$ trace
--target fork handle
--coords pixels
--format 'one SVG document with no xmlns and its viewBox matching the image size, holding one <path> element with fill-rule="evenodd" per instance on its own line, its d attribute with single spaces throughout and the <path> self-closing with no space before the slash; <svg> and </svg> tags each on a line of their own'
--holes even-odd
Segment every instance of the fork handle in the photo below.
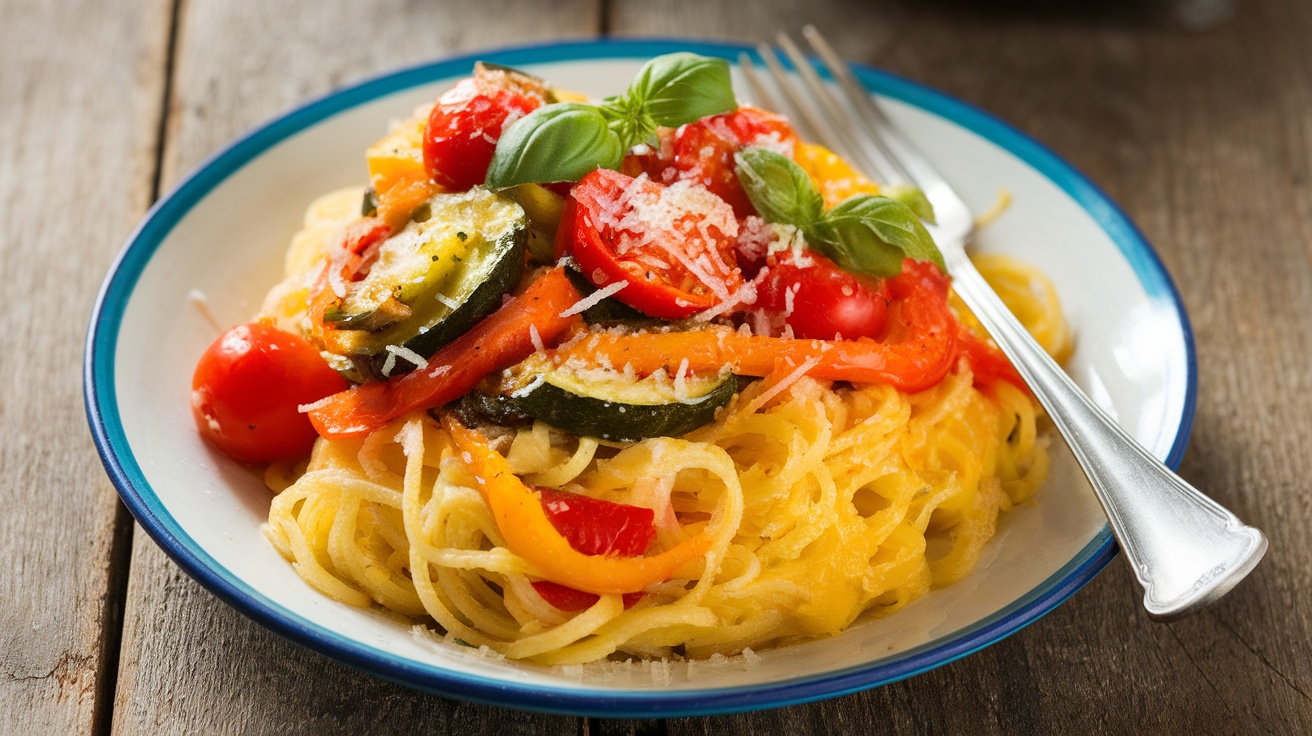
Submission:
<svg viewBox="0 0 1312 736">
<path fill-rule="evenodd" d="M 1220 598 L 1256 567 L 1269 543 L 1258 529 L 1243 524 L 1235 515 L 1184 481 L 1144 448 L 1086 396 L 1007 309 L 972 264 L 962 248 L 942 248 L 956 291 L 1001 347 L 1064 436 L 1104 508 L 1114 534 L 1145 593 L 1144 604 L 1151 618 L 1168 621 L 1192 612 Z"/>
</svg>

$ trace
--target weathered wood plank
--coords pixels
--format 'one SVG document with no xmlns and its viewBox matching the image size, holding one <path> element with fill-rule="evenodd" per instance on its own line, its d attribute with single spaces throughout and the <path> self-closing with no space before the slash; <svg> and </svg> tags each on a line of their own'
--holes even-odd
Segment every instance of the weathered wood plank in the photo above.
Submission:
<svg viewBox="0 0 1312 736">
<path fill-rule="evenodd" d="M 271 634 L 212 597 L 175 567 L 140 529 L 134 541 L 114 723 L 115 733 L 317 733 L 367 729 L 372 733 L 458 732 L 463 733 L 515 733 L 578 732 L 580 720 L 525 714 L 430 696 L 362 675 Z M 173 91 L 164 160 L 166 186 L 231 138 L 288 107 L 351 80 L 400 66 L 477 48 L 596 33 L 600 9 L 592 0 L 553 3 L 548 14 L 534 4 L 504 0 L 473 0 L 443 3 L 369 2 L 228 3 L 215 0 L 191 0 L 181 3 Z"/>
<path fill-rule="evenodd" d="M 1246 3 L 1232 23 L 1204 35 L 1186 35 L 1108 16 L 1085 17 L 1037 3 L 1001 14 L 960 3 L 828 3 L 753 10 L 699 3 L 617 2 L 609 14 L 613 31 L 626 35 L 695 35 L 753 40 L 815 20 L 846 54 L 931 83 L 1007 118 L 1068 157 L 1123 203 L 1162 252 L 1195 319 L 1202 382 L 1193 447 L 1183 473 L 1271 534 L 1274 548 L 1266 564 L 1229 601 L 1196 618 L 1163 627 L 1146 621 L 1125 570 L 1115 567 L 1044 621 L 982 653 L 905 682 L 839 700 L 742 716 L 657 722 L 593 721 L 588 730 L 596 733 L 919 732 L 1307 732 L 1312 726 L 1308 615 L 1301 603 L 1312 590 L 1307 550 L 1310 514 L 1297 462 L 1310 434 L 1301 363 L 1308 344 L 1309 264 L 1312 218 L 1307 169 L 1312 156 L 1312 60 L 1302 41 L 1312 27 L 1310 11 L 1295 0 Z M 400 731 L 577 731 L 577 721 L 529 716 L 434 699 L 364 677 L 276 639 L 231 611 L 182 576 L 143 535 L 136 542 L 115 727 L 123 732 L 185 731 L 260 732 L 343 730 L 369 723 Z M 171 117 L 165 179 L 170 180 L 233 135 L 284 107 L 350 76 L 474 45 L 454 30 L 436 42 L 409 29 L 442 25 L 413 15 L 450 13 L 480 45 L 589 31 L 596 14 L 561 12 L 513 15 L 496 3 L 398 13 L 371 7 L 317 8 L 304 19 L 286 9 L 246 9 L 246 16 L 209 2 L 184 5 L 177 105 Z M 387 42 L 350 46 L 347 30 Z M 268 34 L 270 27 L 296 28 L 296 33 Z"/>
<path fill-rule="evenodd" d="M 1312 618 L 1299 604 L 1312 590 L 1312 556 L 1303 542 L 1311 531 L 1303 460 L 1312 431 L 1312 397 L 1306 389 L 1312 224 L 1308 171 L 1312 156 L 1312 57 L 1304 42 L 1312 28 L 1310 8 L 1295 0 L 1242 3 L 1232 21 L 1205 33 L 1189 34 L 1126 2 L 1088 11 L 1035 2 L 997 6 L 955 2 L 760 4 L 750 14 L 728 4 L 621 0 L 610 13 L 616 35 L 676 35 L 755 40 L 815 22 L 843 54 L 928 83 L 1008 119 L 1069 159 L 1120 202 L 1158 248 L 1192 316 L 1197 338 L 1200 380 L 1196 425 L 1182 474 L 1269 534 L 1273 546 L 1264 565 L 1225 602 L 1195 617 L 1168 626 L 1150 622 L 1138 607 L 1138 594 L 1120 561 L 1057 612 L 1006 642 L 913 680 L 839 700 L 745 716 L 669 721 L 668 733 L 834 732 L 847 729 L 894 733 L 1166 732 L 1307 732 L 1312 725 Z M 636 724 L 602 721 L 602 733 L 630 733 Z"/>
<path fill-rule="evenodd" d="M 0 277 L 11 318 L 5 334 L 9 348 L 0 352 L 0 463 L 0 507 L 0 561 L 0 733 L 76 733 L 90 731 L 102 716 L 102 675 L 113 670 L 129 522 L 105 476 L 88 435 L 80 394 L 82 348 L 86 323 L 99 284 L 113 256 L 149 202 L 168 25 L 167 2 L 143 2 L 121 9 L 62 0 L 35 4 L 0 1 L 0 69 Z"/>
</svg>

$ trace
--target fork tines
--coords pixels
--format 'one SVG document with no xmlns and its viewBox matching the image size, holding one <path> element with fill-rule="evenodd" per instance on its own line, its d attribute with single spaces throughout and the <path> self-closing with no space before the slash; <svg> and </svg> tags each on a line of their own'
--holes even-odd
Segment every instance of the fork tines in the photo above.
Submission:
<svg viewBox="0 0 1312 736">
<path fill-rule="evenodd" d="M 878 181 L 901 184 L 913 183 L 915 179 L 898 161 L 904 158 L 898 150 L 897 133 L 883 111 L 819 32 L 808 24 L 801 32 L 820 61 L 810 60 L 787 34 L 781 33 L 775 38 L 796 75 L 790 74 L 774 49 L 763 43 L 757 46 L 757 53 L 773 81 L 774 92 L 762 79 L 752 58 L 746 52 L 740 55 L 739 62 L 758 105 L 787 115 L 802 128 L 806 135 L 847 158 L 866 174 Z M 832 79 L 843 92 L 841 96 L 822 77 L 822 73 Z"/>
</svg>

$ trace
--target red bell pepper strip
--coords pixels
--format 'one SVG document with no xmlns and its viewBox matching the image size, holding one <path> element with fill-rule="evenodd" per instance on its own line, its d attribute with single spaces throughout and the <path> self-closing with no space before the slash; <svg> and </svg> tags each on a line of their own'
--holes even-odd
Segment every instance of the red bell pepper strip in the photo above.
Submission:
<svg viewBox="0 0 1312 736">
<path fill-rule="evenodd" d="M 580 591 L 599 594 L 614 593 L 620 594 L 638 591 L 650 584 L 670 579 L 684 566 L 702 556 L 711 548 L 712 539 L 702 532 L 655 556 L 627 558 L 609 555 L 587 555 L 573 548 L 568 540 L 551 523 L 538 496 L 514 474 L 505 458 L 491 448 L 481 435 L 447 416 L 442 422 L 469 469 L 478 480 L 476 487 L 484 496 L 508 548 L 537 568 L 544 578 Z"/>
<path fill-rule="evenodd" d="M 962 325 L 959 330 L 957 339 L 961 354 L 965 356 L 972 370 L 974 384 L 978 387 L 986 388 L 999 381 L 1005 381 L 1014 385 L 1028 395 L 1032 395 L 1029 388 L 1016 369 L 1001 350 Z"/>
<path fill-rule="evenodd" d="M 583 495 L 534 486 L 533 490 L 538 493 L 544 511 L 553 525 L 569 542 L 571 547 L 584 554 L 630 557 L 642 555 L 655 537 L 654 513 L 651 509 L 612 502 Z"/>
<path fill-rule="evenodd" d="M 902 274 L 888 281 L 892 298 L 882 339 L 832 340 L 809 340 L 747 335 L 724 329 L 661 333 L 599 334 L 569 344 L 556 351 L 557 357 L 623 366 L 630 364 L 639 374 L 648 375 L 662 368 L 673 373 L 685 358 L 692 373 L 715 373 L 727 365 L 734 374 L 761 377 L 772 374 L 780 360 L 798 366 L 814 358 L 817 362 L 806 374 L 822 380 L 843 380 L 861 383 L 885 383 L 911 393 L 935 386 L 956 364 L 958 328 L 945 300 L 949 281 L 934 265 L 907 260 Z"/>
<path fill-rule="evenodd" d="M 585 554 L 630 557 L 641 556 L 655 538 L 654 513 L 651 509 L 622 504 L 547 488 L 535 487 L 543 508 L 552 524 L 566 539 L 572 548 Z M 585 610 L 597 602 L 598 596 L 549 581 L 541 580 L 531 583 L 538 594 L 551 605 L 563 611 L 574 612 Z M 635 605 L 645 594 L 641 592 L 623 594 L 625 609 Z"/>
<path fill-rule="evenodd" d="M 546 580 L 541 580 L 530 583 L 536 592 L 550 605 L 562 611 L 569 612 L 579 612 L 587 609 L 596 604 L 599 599 L 599 595 L 581 591 Z M 625 593 L 622 597 L 623 605 L 625 609 L 631 608 L 645 596 L 644 592 L 639 591 L 634 593 Z"/>
<path fill-rule="evenodd" d="M 576 315 L 561 317 L 560 313 L 575 304 L 582 297 L 558 267 L 538 279 L 525 291 L 428 359 L 427 366 L 383 382 L 366 383 L 329 397 L 307 413 L 316 430 L 324 438 L 339 439 L 365 435 L 411 410 L 440 406 L 470 391 L 484 376 L 525 359 L 535 351 L 533 328 L 541 341 L 552 341 L 581 319 Z"/>
</svg>

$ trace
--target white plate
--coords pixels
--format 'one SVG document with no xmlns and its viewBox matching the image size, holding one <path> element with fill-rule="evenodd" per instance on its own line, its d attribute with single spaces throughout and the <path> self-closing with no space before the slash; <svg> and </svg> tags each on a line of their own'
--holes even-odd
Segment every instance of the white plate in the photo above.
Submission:
<svg viewBox="0 0 1312 736">
<path fill-rule="evenodd" d="M 776 706 L 838 695 L 909 677 L 997 641 L 1046 613 L 1084 585 L 1116 554 L 1104 517 L 1069 454 L 1058 452 L 1051 479 L 1035 501 L 1005 515 L 977 570 L 965 581 L 930 594 L 889 618 L 860 622 L 837 637 L 718 663 L 644 665 L 599 676 L 477 657 L 472 650 L 423 642 L 391 619 L 331 601 L 302 582 L 259 532 L 271 497 L 258 476 L 210 450 L 195 433 L 189 408 L 190 380 L 196 359 L 215 335 L 188 299 L 194 289 L 206 294 L 221 324 L 247 321 L 280 273 L 282 254 L 308 203 L 320 193 L 366 180 L 362 151 L 396 120 L 470 71 L 474 55 L 404 70 L 353 86 L 298 108 L 247 135 L 210 159 L 153 208 L 129 241 L 106 280 L 89 329 L 85 375 L 87 414 L 105 466 L 136 519 L 179 565 L 218 596 L 275 631 L 366 672 L 442 694 L 514 707 L 615 717 L 703 714 Z M 1158 457 L 1177 463 L 1192 419 L 1195 379 L 1192 337 L 1179 298 L 1154 252 L 1122 212 L 1082 175 L 1024 134 L 972 107 L 915 83 L 874 70 L 861 70 L 863 83 L 888 99 L 892 112 L 977 211 L 989 209 L 1002 189 L 1013 195 L 1011 208 L 978 235 L 979 248 L 1013 254 L 1041 267 L 1056 283 L 1079 344 L 1068 368 L 1080 384 Z M 680 49 L 733 59 L 743 48 L 690 42 L 600 41 L 486 52 L 476 57 L 519 67 L 597 97 L 621 91 L 646 58 Z"/>
</svg>

